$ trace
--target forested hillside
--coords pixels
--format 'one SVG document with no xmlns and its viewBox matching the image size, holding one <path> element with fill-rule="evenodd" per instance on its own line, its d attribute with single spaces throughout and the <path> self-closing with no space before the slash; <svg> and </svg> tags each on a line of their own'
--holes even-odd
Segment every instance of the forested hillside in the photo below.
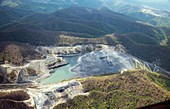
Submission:
<svg viewBox="0 0 170 109">
<path fill-rule="evenodd" d="M 42 54 L 41 56 L 41 54 L 37 52 L 32 48 L 28 45 L 17 43 L 6 42 L 4 43 L 0 43 L 0 61 L 1 63 L 5 63 L 5 60 L 8 64 L 9 63 L 16 65 L 22 65 L 28 61 L 28 60 L 37 59 L 41 59 Z"/>
<path fill-rule="evenodd" d="M 58 105 L 59 106 L 54 107 L 54 109 L 58 109 L 62 108 L 65 109 L 70 108 L 68 109 L 83 108 L 100 108 L 104 109 L 113 108 L 137 108 L 157 103 L 162 102 L 170 98 L 170 88 L 169 84 L 170 82 L 170 78 L 160 75 L 157 73 L 149 72 L 141 70 L 138 70 L 134 71 L 130 71 L 126 72 L 123 74 L 116 74 L 107 76 L 93 77 L 89 78 L 81 79 L 80 80 L 83 85 L 84 88 L 84 92 L 89 92 L 89 96 L 85 96 L 81 95 L 74 98 L 72 100 L 68 100 L 66 103 Z"/>
</svg>

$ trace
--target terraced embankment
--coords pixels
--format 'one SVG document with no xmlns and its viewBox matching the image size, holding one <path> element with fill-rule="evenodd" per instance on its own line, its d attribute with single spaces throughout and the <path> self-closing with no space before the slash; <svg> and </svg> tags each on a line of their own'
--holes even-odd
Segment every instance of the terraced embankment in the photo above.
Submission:
<svg viewBox="0 0 170 109">
<path fill-rule="evenodd" d="M 0 104 L 0 109 L 33 109 L 32 104 L 32 100 L 30 96 L 23 90 L 14 90 L 16 91 L 12 90 L 7 90 L 5 91 L 1 91 L 0 94 L 0 102 L 1 106 Z"/>
</svg>

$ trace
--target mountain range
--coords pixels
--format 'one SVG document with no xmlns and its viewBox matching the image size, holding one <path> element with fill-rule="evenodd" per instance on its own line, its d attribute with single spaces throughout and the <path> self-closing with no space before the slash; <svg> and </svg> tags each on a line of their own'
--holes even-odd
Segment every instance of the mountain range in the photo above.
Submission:
<svg viewBox="0 0 170 109">
<path fill-rule="evenodd" d="M 146 6 L 136 5 L 126 5 L 124 6 L 123 6 L 117 9 L 115 9 L 116 12 L 121 13 L 134 18 L 139 20 L 141 22 L 149 24 L 156 26 L 163 27 L 169 27 L 170 23 L 170 13 L 169 11 L 157 9 Z"/>
<path fill-rule="evenodd" d="M 111 10 L 116 12 L 125 14 L 126 15 L 134 18 L 140 21 L 141 22 L 150 24 L 156 26 L 165 26 L 169 27 L 170 21 L 169 23 L 170 17 L 170 2 L 167 0 L 160 1 L 158 0 L 149 0 L 151 1 L 141 0 L 92 0 L 94 1 L 88 0 L 42 0 L 1 0 L 1 4 L 0 2 L 1 7 L 14 8 L 14 10 L 15 12 L 17 8 L 19 10 L 25 11 L 29 14 L 30 13 L 27 11 L 31 11 L 45 13 L 52 13 L 58 10 L 59 10 L 71 7 L 86 7 L 95 9 L 99 9 L 105 7 Z M 8 16 L 7 19 L 3 19 L 7 21 L 9 20 Z M 16 13 L 16 15 L 18 15 L 17 11 Z M 3 10 L 7 10 L 5 9 L 3 8 Z"/>
<path fill-rule="evenodd" d="M 49 108 L 60 101 L 60 97 L 55 95 L 61 94 L 61 99 L 65 101 L 66 98 L 67 103 L 56 105 L 53 109 L 70 108 L 137 108 L 170 99 L 170 79 L 168 76 L 170 69 L 170 13 L 170 0 L 0 0 L 0 64 L 5 64 L 0 67 L 0 81 L 1 85 L 0 98 L 1 103 L 0 107 L 5 108 L 9 107 L 26 109 L 39 108 L 46 108 L 46 103 Z M 55 69 L 51 71 L 45 70 L 42 75 L 39 69 L 43 70 L 52 65 L 57 66 L 57 67 L 65 65 L 65 58 L 61 56 L 66 56 L 69 54 L 79 56 L 81 51 L 85 51 L 91 52 L 94 48 L 97 50 L 106 50 L 107 47 L 111 48 L 108 53 L 109 55 L 114 49 L 117 53 L 114 58 L 117 58 L 121 55 L 126 55 L 121 59 L 124 64 L 128 65 L 125 60 L 131 60 L 130 63 L 134 63 L 135 68 L 132 70 L 123 69 L 115 72 L 120 72 L 121 74 L 110 75 L 113 70 L 109 71 L 107 67 L 101 65 L 106 64 L 110 66 L 114 66 L 118 63 L 110 56 L 107 56 L 106 53 L 102 53 L 103 55 L 95 55 L 95 50 L 90 54 L 94 59 L 103 60 L 92 64 L 99 64 L 103 62 L 105 63 L 98 66 L 104 67 L 109 75 L 92 77 L 78 78 L 75 83 L 69 81 L 67 85 L 58 85 L 56 82 L 56 87 L 52 88 L 46 88 L 41 82 L 42 77 L 44 80 L 45 74 L 50 73 L 57 73 Z M 18 96 L 23 96 L 24 94 L 16 91 L 14 94 L 3 92 L 3 89 L 14 89 L 19 87 L 29 93 L 32 103 L 27 103 L 32 107 L 27 107 L 27 105 L 22 105 L 28 99 L 21 100 L 20 98 L 12 100 Z M 11 84 L 26 77 L 37 80 L 31 83 Z M 82 57 L 88 58 L 82 61 L 86 63 L 89 60 L 94 60 L 87 57 L 88 53 L 84 55 L 77 60 L 79 64 Z M 71 95 L 78 92 L 80 89 L 84 93 L 75 97 Z M 92 71 L 96 71 L 98 68 L 91 69 L 91 65 L 90 68 L 91 71 L 87 71 L 89 75 L 92 75 Z M 66 67 L 72 67 L 72 60 L 68 61 Z M 142 66 L 145 70 L 136 69 L 139 67 L 137 66 Z M 135 58 L 134 62 L 130 59 L 131 56 Z M 141 60 L 145 65 L 138 64 Z M 47 87 L 53 87 L 53 83 Z M 39 96 L 43 98 L 42 100 L 39 100 Z M 38 81 L 38 85 L 33 83 Z M 79 69 L 83 72 L 86 70 Z M 98 51 L 96 54 L 101 54 Z M 5 84 L 11 82 L 9 85 Z M 74 63 L 78 66 L 81 65 Z M 35 67 L 31 68 L 30 65 Z M 118 52 L 123 52 L 122 54 Z"/>
<path fill-rule="evenodd" d="M 21 18 L 25 16 L 30 14 L 32 12 L 30 11 L 25 11 L 27 10 L 24 11 L 19 9 L 7 7 L 0 7 L 0 25 L 3 25 L 9 23 L 13 21 L 16 21 Z"/>
<path fill-rule="evenodd" d="M 73 6 L 77 6 L 93 8 L 97 9 L 102 7 L 106 7 L 111 9 L 115 9 L 122 6 L 130 4 L 137 5 L 135 4 L 145 5 L 151 7 L 157 8 L 165 10 L 170 10 L 170 1 L 168 0 L 148 0 L 150 1 L 144 0 L 92 0 L 94 1 L 90 0 L 1 0 L 1 6 L 6 6 L 13 7 L 30 10 L 43 11 L 48 12 L 57 11 L 55 10 L 60 9 L 67 8 Z"/>
<path fill-rule="evenodd" d="M 75 7 L 72 7 L 60 10 L 59 10 L 53 13 L 48 14 L 40 13 L 34 13 L 29 15 L 9 24 L 3 25 L 0 28 L 1 40 L 7 38 L 9 41 L 8 37 L 11 37 L 16 36 L 15 33 L 24 33 L 22 34 L 17 34 L 17 38 L 18 37 L 22 36 L 25 32 L 25 36 L 35 32 L 36 31 L 37 33 L 33 35 L 36 35 L 41 29 L 41 32 L 45 32 L 56 33 L 66 32 L 67 33 L 71 32 L 76 33 L 82 33 L 86 35 L 82 37 L 100 37 L 104 35 L 114 33 L 121 34 L 125 34 L 133 32 L 138 32 L 146 35 L 152 39 L 152 41 L 159 43 L 163 40 L 167 38 L 166 34 L 162 29 L 151 26 L 137 22 L 136 20 L 130 17 L 126 16 L 122 14 L 116 13 L 106 8 L 102 8 L 98 10 L 90 8 Z M 42 36 L 44 35 L 40 35 L 38 36 Z"/>
<path fill-rule="evenodd" d="M 28 43 L 34 45 L 58 45 L 61 41 L 59 36 L 62 35 L 71 36 L 74 40 L 74 37 L 81 38 L 86 38 L 82 43 L 88 39 L 95 38 L 92 42 L 99 42 L 99 39 L 104 37 L 109 34 L 114 34 L 116 38 L 112 38 L 108 37 L 104 40 L 110 45 L 115 45 L 115 43 L 119 43 L 124 45 L 129 53 L 150 62 L 153 62 L 157 60 L 161 60 L 162 67 L 169 70 L 168 63 L 169 59 L 165 59 L 169 52 L 170 33 L 169 32 L 170 28 L 168 27 L 169 17 L 169 11 L 165 10 L 160 10 L 148 7 L 149 6 L 139 6 L 134 3 L 130 5 L 127 4 L 127 1 L 119 1 L 114 0 L 116 8 L 107 5 L 109 1 L 95 0 L 93 3 L 88 0 L 84 1 L 78 0 L 62 1 L 58 0 L 54 1 L 50 0 L 46 1 L 47 0 L 29 0 L 31 1 L 23 0 L 5 0 L 1 2 L 0 12 L 1 10 L 0 19 L 0 42 L 8 41 L 15 42 Z M 166 54 L 159 54 L 157 57 L 157 51 L 158 49 Z M 44 6 L 44 8 L 39 9 L 39 6 Z M 11 5 L 11 3 L 17 3 L 17 5 Z M 142 49 L 145 53 L 140 54 Z M 87 7 L 83 7 L 88 3 Z M 45 5 L 37 5 L 39 4 L 47 4 Z M 49 10 L 47 6 L 51 7 Z M 58 7 L 63 6 L 62 9 Z M 152 53 L 148 51 L 151 49 Z M 54 5 L 55 9 L 51 6 Z M 88 43 L 92 41 L 90 39 Z M 131 49 L 134 47 L 135 45 L 135 49 Z M 27 5 L 29 6 L 27 9 Z M 28 8 L 33 7 L 35 8 Z"/>
<path fill-rule="evenodd" d="M 18 8 L 19 9 L 35 11 L 42 12 L 53 12 L 57 10 L 67 8 L 73 6 L 80 6 L 84 7 L 84 6 L 86 7 L 97 8 L 101 7 L 102 3 L 100 0 L 92 0 L 94 1 L 90 0 L 4 0 L 1 2 L 1 6 L 5 6 Z"/>
</svg>

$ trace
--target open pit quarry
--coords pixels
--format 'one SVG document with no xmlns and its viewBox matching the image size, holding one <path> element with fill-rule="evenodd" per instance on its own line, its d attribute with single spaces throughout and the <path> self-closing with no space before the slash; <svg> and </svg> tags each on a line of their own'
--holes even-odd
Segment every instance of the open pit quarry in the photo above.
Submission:
<svg viewBox="0 0 170 109">
<path fill-rule="evenodd" d="M 32 60 L 28 63 L 23 66 L 13 66 L 5 64 L 0 66 L 6 70 L 8 76 L 12 71 L 17 76 L 13 77 L 7 77 L 10 83 L 2 85 L 10 86 L 14 86 L 18 84 L 19 89 L 26 91 L 29 95 L 30 99 L 23 102 L 32 107 L 36 109 L 51 109 L 58 104 L 66 102 L 68 100 L 73 98 L 78 95 L 88 95 L 88 93 L 84 93 L 82 85 L 78 80 L 72 78 L 78 78 L 78 77 L 82 78 L 84 77 L 105 75 L 117 73 L 122 73 L 125 71 L 137 69 L 142 69 L 152 71 L 159 71 L 160 73 L 164 73 L 169 74 L 169 73 L 157 66 L 139 59 L 127 54 L 123 50 L 116 47 L 112 47 L 105 45 L 91 46 L 93 45 L 87 46 L 76 46 L 72 48 L 70 47 L 38 47 L 37 49 L 46 56 L 46 59 L 40 60 Z M 74 74 L 64 78 L 54 75 L 59 73 L 59 75 L 67 75 L 68 72 Z M 47 79 L 53 77 L 54 80 L 48 81 L 48 83 L 41 83 L 41 81 Z M 69 57 L 79 56 L 74 59 L 70 61 L 66 61 L 65 55 L 68 59 Z M 23 88 L 22 84 L 33 84 Z M 14 90 L 9 88 L 4 90 L 2 88 L 1 91 L 7 91 Z M 60 77 L 61 81 L 56 80 Z M 88 46 L 88 52 L 86 51 Z M 71 65 L 71 63 L 75 63 Z"/>
</svg>

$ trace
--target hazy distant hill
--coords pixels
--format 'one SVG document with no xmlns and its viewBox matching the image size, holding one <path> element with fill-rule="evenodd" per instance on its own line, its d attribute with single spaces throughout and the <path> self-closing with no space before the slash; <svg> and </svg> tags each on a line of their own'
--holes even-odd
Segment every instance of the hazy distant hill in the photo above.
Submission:
<svg viewBox="0 0 170 109">
<path fill-rule="evenodd" d="M 38 12 L 53 12 L 57 10 L 67 8 L 73 6 L 78 6 L 94 8 L 98 8 L 102 7 L 102 2 L 99 0 L 3 0 L 1 4 L 1 6 L 5 6 L 18 8 L 19 9 L 25 9 Z"/>
<path fill-rule="evenodd" d="M 168 0 L 102 0 L 105 4 L 106 6 L 112 9 L 116 9 L 123 6 L 128 5 L 134 5 L 147 6 L 152 7 L 157 9 L 166 10 L 170 10 L 170 1 Z"/>
<path fill-rule="evenodd" d="M 0 7 L 0 26 L 4 24 L 11 23 L 11 22 L 16 21 L 25 16 L 29 15 L 31 12 L 29 11 L 21 10 L 13 8 L 7 7 Z"/>
<path fill-rule="evenodd" d="M 97 9 L 103 7 L 107 7 L 111 9 L 115 9 L 122 6 L 129 4 L 137 4 L 144 5 L 160 9 L 169 10 L 170 10 L 170 2 L 167 0 L 132 0 L 1 0 L 1 6 L 15 7 L 15 8 L 31 10 L 45 12 L 53 12 L 59 9 L 62 9 L 67 8 L 72 6 L 76 6 L 85 7 L 93 8 Z"/>
<path fill-rule="evenodd" d="M 155 26 L 168 27 L 170 26 L 170 12 L 165 10 L 155 9 L 150 7 L 138 5 L 126 5 L 124 6 L 123 6 L 119 8 L 115 9 L 116 12 L 124 14 L 139 20 Z"/>
</svg>

